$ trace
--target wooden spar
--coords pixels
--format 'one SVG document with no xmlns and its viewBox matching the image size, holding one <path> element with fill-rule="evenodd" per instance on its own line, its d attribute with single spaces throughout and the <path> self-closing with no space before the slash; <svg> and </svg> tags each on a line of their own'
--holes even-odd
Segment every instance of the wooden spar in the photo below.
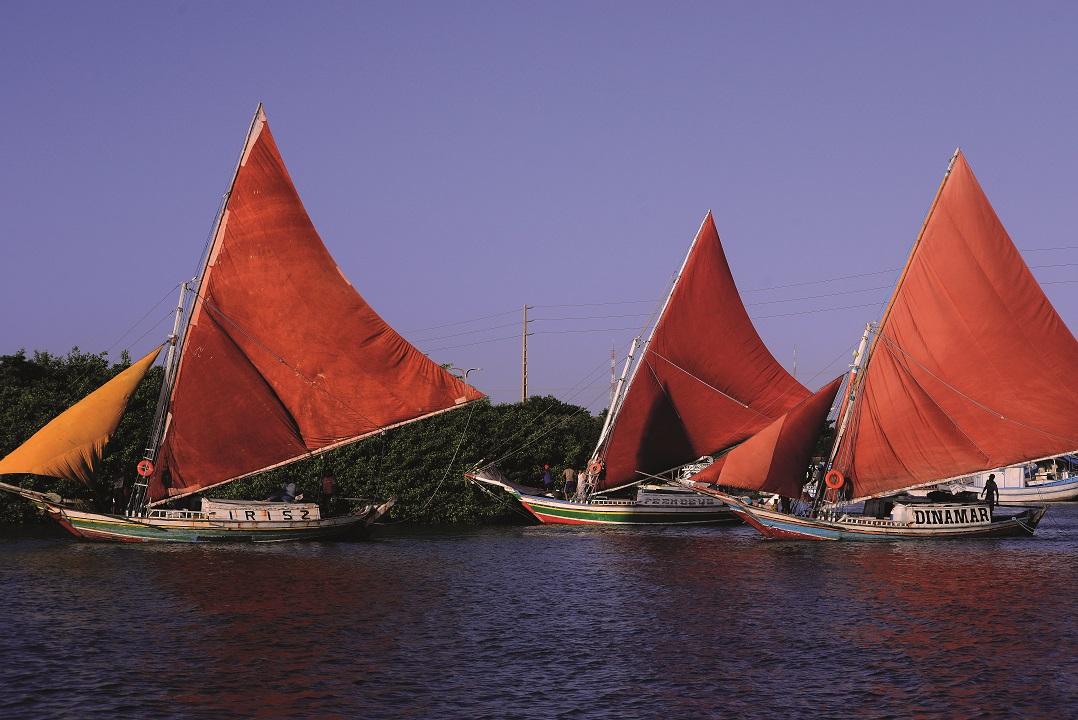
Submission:
<svg viewBox="0 0 1078 720">
<path fill-rule="evenodd" d="M 709 209 L 702 221 L 686 255 L 673 281 L 655 322 L 651 329 L 647 340 L 643 343 L 644 349 L 633 369 L 627 383 L 619 382 L 619 386 L 624 388 L 622 396 L 616 398 L 616 405 L 612 405 L 598 443 L 592 456 L 592 461 L 589 465 L 599 460 L 604 454 L 604 444 L 609 434 L 613 429 L 618 414 L 637 374 L 643 361 L 644 354 L 667 311 L 669 304 L 695 248 L 705 224 L 712 214 Z M 632 353 L 636 347 L 640 337 L 636 337 L 633 342 L 627 364 L 632 361 Z"/>
<path fill-rule="evenodd" d="M 164 364 L 164 376 L 153 423 L 151 434 L 144 457 L 152 462 L 156 460 L 156 455 L 159 441 L 164 431 L 167 406 L 167 399 L 170 394 L 175 375 L 179 334 L 189 288 L 187 282 L 181 283 L 179 298 L 175 313 L 174 325 L 168 340 L 169 346 Z"/>
<path fill-rule="evenodd" d="M 616 411 L 616 405 L 622 396 L 621 394 L 624 383 L 635 354 L 636 349 L 640 341 L 640 337 L 638 336 L 633 339 L 621 374 L 616 384 L 610 408 L 599 437 L 596 448 L 592 455 L 592 462 L 598 459 L 599 451 L 605 441 L 606 437 L 611 426 L 613 417 Z"/>
<path fill-rule="evenodd" d="M 187 492 L 173 495 L 147 504 L 146 508 L 153 508 L 169 502 L 214 488 L 267 471 L 283 467 L 304 460 L 320 456 L 325 453 L 387 431 L 445 413 L 453 411 L 479 401 L 478 399 L 422 415 L 408 420 L 385 426 L 357 436 L 344 439 L 310 451 L 301 455 L 286 459 L 277 463 L 261 468 Z"/>
<path fill-rule="evenodd" d="M 180 286 L 180 291 L 172 331 L 168 339 L 168 349 L 164 366 L 164 374 L 149 438 L 143 457 L 153 463 L 156 459 L 160 441 L 167 425 L 167 415 L 168 401 L 175 376 L 176 349 L 179 339 L 179 333 L 187 298 L 188 282 L 183 282 Z M 142 511 L 148 486 L 148 479 L 140 474 L 134 483 L 127 507 L 127 515 L 133 515 Z"/>
<path fill-rule="evenodd" d="M 834 462 L 841 439 L 845 432 L 849 422 L 853 404 L 857 396 L 854 390 L 854 383 L 861 374 L 863 360 L 865 356 L 866 345 L 873 330 L 873 323 L 866 323 L 864 332 L 856 352 L 854 360 L 851 366 L 846 388 L 840 408 L 839 422 L 836 429 L 836 433 L 827 465 L 828 470 Z"/>
</svg>

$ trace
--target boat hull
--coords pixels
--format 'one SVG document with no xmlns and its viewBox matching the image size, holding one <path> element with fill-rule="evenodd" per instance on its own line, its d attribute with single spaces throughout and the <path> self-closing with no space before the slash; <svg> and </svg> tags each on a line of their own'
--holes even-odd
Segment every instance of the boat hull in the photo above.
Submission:
<svg viewBox="0 0 1078 720">
<path fill-rule="evenodd" d="M 543 524 L 566 525 L 704 525 L 737 524 L 742 521 L 726 504 L 695 493 L 683 498 L 670 498 L 666 501 L 640 502 L 628 500 L 601 500 L 589 502 L 579 502 L 526 493 L 516 486 L 505 481 L 475 473 L 465 476 L 477 482 L 498 487 L 517 500 L 534 519 Z"/>
<path fill-rule="evenodd" d="M 933 526 L 917 526 L 911 523 L 900 523 L 884 519 L 845 515 L 832 519 L 803 517 L 755 506 L 751 506 L 720 491 L 702 490 L 724 500 L 743 521 L 757 530 L 768 540 L 853 541 L 887 541 L 1027 537 L 1031 536 L 1047 509 L 1043 506 L 1030 508 L 1013 516 L 992 518 L 989 522 L 986 508 L 984 524 L 957 524 Z"/>
<path fill-rule="evenodd" d="M 137 543 L 256 543 L 335 539 L 362 532 L 391 507 L 392 501 L 378 505 L 369 505 L 356 513 L 345 516 L 303 521 L 245 521 L 197 518 L 195 513 L 177 513 L 175 517 L 142 518 L 87 512 L 50 504 L 44 507 L 47 514 L 74 536 L 87 541 Z"/>
<path fill-rule="evenodd" d="M 587 525 L 690 525 L 740 523 L 738 516 L 726 505 L 689 506 L 685 507 L 673 506 L 668 507 L 634 504 L 636 503 L 610 504 L 564 501 L 548 497 L 517 494 L 517 500 L 540 522 L 546 524 Z"/>
</svg>

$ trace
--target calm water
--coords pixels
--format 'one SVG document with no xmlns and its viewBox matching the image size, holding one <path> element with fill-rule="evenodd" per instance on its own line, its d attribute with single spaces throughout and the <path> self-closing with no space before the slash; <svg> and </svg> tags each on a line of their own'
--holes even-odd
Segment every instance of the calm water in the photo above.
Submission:
<svg viewBox="0 0 1078 720">
<path fill-rule="evenodd" d="M 883 544 L 763 543 L 749 528 L 603 531 L 540 527 L 504 528 L 424 535 L 383 530 L 375 541 L 267 546 L 138 547 L 79 544 L 59 535 L 8 534 L 0 542 L 0 717 L 63 717 L 682 718 L 761 715 L 792 717 L 1074 717 L 1078 701 L 1078 626 L 1073 601 L 1078 590 L 1078 505 L 1053 507 L 1034 540 Z"/>
</svg>

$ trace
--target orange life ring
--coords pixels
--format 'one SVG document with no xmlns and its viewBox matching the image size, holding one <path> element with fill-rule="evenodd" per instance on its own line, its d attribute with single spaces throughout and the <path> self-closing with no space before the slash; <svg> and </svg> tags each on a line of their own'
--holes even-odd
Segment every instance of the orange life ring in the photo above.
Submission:
<svg viewBox="0 0 1078 720">
<path fill-rule="evenodd" d="M 154 473 L 154 466 L 153 462 L 147 459 L 144 459 L 139 462 L 136 469 L 138 474 L 142 477 L 148 477 Z"/>
<path fill-rule="evenodd" d="M 825 476 L 825 485 L 829 488 L 835 490 L 842 488 L 845 482 L 845 478 L 841 472 L 835 469 L 831 469 Z"/>
<path fill-rule="evenodd" d="M 587 467 L 587 471 L 589 475 L 593 476 L 597 476 L 601 471 L 603 466 L 600 461 L 597 460 L 590 463 Z"/>
</svg>

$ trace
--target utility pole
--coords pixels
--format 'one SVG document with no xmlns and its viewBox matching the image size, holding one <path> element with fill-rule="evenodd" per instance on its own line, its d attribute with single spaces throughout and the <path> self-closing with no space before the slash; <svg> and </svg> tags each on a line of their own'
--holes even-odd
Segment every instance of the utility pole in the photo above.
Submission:
<svg viewBox="0 0 1078 720">
<path fill-rule="evenodd" d="M 525 304 L 523 308 L 522 348 L 522 373 L 521 402 L 526 401 L 528 395 L 527 384 L 527 339 L 529 335 L 528 328 L 528 310 L 533 308 Z"/>
</svg>

